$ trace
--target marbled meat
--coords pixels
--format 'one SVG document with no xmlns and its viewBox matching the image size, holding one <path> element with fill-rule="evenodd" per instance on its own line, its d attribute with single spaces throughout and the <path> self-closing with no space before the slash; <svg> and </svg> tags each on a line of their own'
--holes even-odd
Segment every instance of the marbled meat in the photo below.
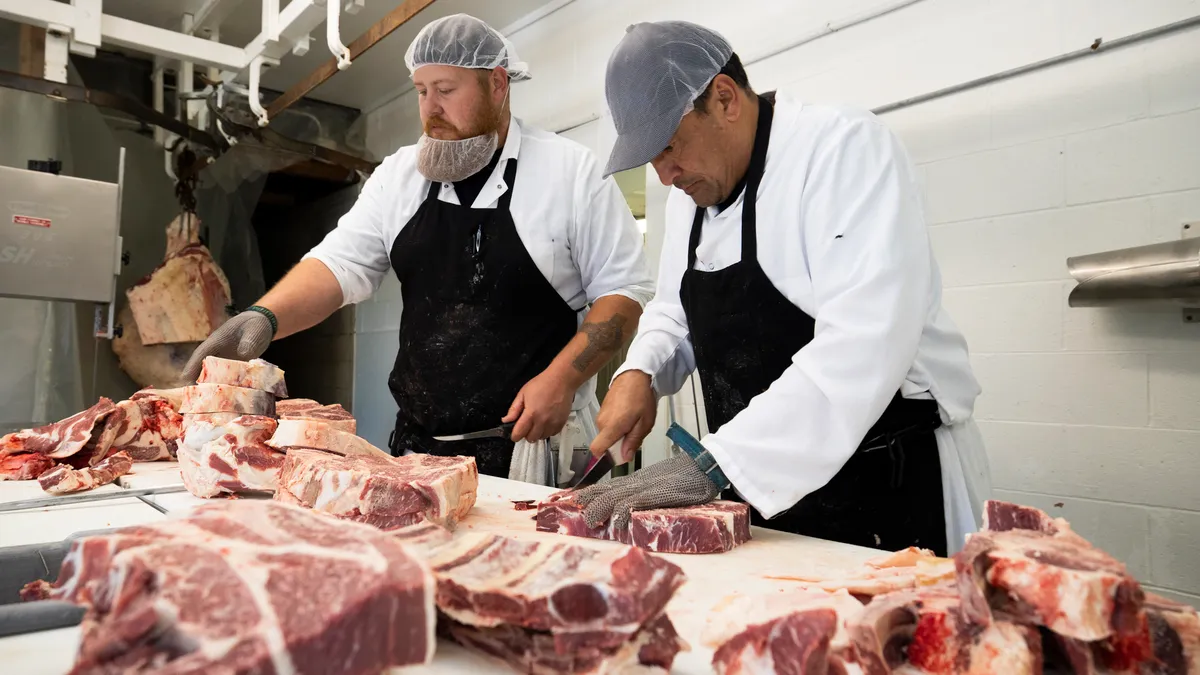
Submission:
<svg viewBox="0 0 1200 675">
<path fill-rule="evenodd" d="M 285 459 L 284 453 L 267 446 L 265 442 L 275 431 L 277 421 L 270 417 L 246 415 L 227 420 L 191 420 L 179 448 L 178 456 L 183 483 L 192 495 L 203 498 L 213 497 L 221 494 L 262 493 L 273 493 L 277 487 L 279 474 Z"/>
<path fill-rule="evenodd" d="M 972 623 L 985 627 L 991 624 L 994 609 L 1026 623 L 1043 626 L 1063 637 L 1090 642 L 1137 632 L 1142 627 L 1144 591 L 1123 564 L 1048 517 L 1031 519 L 1029 508 L 992 501 L 985 505 L 989 518 L 989 526 L 1011 529 L 984 530 L 969 537 L 964 548 L 955 555 L 955 567 L 965 615 Z M 1025 529 L 1026 524 L 1037 529 Z"/>
<path fill-rule="evenodd" d="M 277 402 L 276 407 L 277 416 L 281 419 L 310 420 L 323 422 L 340 431 L 351 433 L 356 433 L 356 419 L 339 404 L 323 405 L 314 400 L 308 399 L 292 399 Z"/>
<path fill-rule="evenodd" d="M 116 409 L 106 420 L 105 425 L 116 427 L 107 455 L 122 452 L 138 462 L 146 462 L 172 459 L 175 455 L 183 424 L 182 416 L 174 409 L 170 400 L 165 397 L 142 393 L 116 404 Z"/>
<path fill-rule="evenodd" d="M 203 360 L 201 372 L 197 380 L 197 384 L 219 384 L 254 389 L 267 392 L 278 398 L 287 398 L 287 392 L 284 371 L 276 366 L 262 359 L 255 359 L 244 361 L 208 356 Z"/>
<path fill-rule="evenodd" d="M 72 673 L 339 673 L 345 675 L 375 675 L 390 668 L 430 662 L 435 648 L 434 578 L 428 566 L 395 538 L 370 527 L 329 519 L 309 511 L 269 501 L 244 500 L 201 505 L 184 517 L 153 524 L 124 528 L 111 534 L 74 540 L 48 597 L 86 606 L 80 645 Z"/>
<path fill-rule="evenodd" d="M 392 530 L 426 520 L 451 527 L 464 518 L 475 504 L 478 485 L 478 471 L 473 457 L 445 457 L 423 454 L 415 454 L 396 458 L 367 455 L 340 456 L 319 450 L 290 447 L 281 470 L 274 500 L 314 509 L 331 516 L 370 524 L 381 529 Z"/>
<path fill-rule="evenodd" d="M 304 448 L 317 449 L 344 456 L 363 455 L 374 456 L 387 459 L 390 455 L 354 433 L 341 430 L 335 425 L 325 421 L 314 419 L 299 419 L 292 418 L 280 420 L 276 433 L 267 443 L 280 450 L 291 448 Z"/>
<path fill-rule="evenodd" d="M 40 475 L 37 480 L 41 488 L 47 493 L 59 495 L 88 490 L 114 482 L 117 478 L 130 472 L 133 464 L 131 457 L 124 451 L 109 455 L 94 466 L 77 469 L 65 464 L 60 464 Z"/>
<path fill-rule="evenodd" d="M 218 384 L 198 384 L 185 388 L 183 398 L 179 411 L 184 414 L 193 413 L 211 413 L 232 412 L 251 415 L 275 416 L 275 397 L 269 393 L 254 389 Z"/>
<path fill-rule="evenodd" d="M 632 547 L 593 549 L 565 542 L 523 541 L 497 535 L 469 533 L 450 538 L 426 525 L 395 532 L 429 561 L 437 581 L 436 601 L 441 634 L 468 648 L 499 659 L 523 673 L 584 673 L 621 672 L 621 668 L 647 669 L 651 672 L 668 672 L 677 653 L 688 648 L 665 614 L 665 607 L 686 577 L 675 564 Z"/>
<path fill-rule="evenodd" d="M 584 517 L 583 508 L 572 499 L 569 492 L 563 492 L 538 505 L 537 530 L 575 536 L 618 541 L 661 553 L 678 553 L 697 554 L 727 552 L 751 539 L 749 506 L 743 503 L 727 501 L 717 501 L 697 506 L 639 511 L 633 512 L 629 527 L 620 531 L 610 522 L 595 528 L 589 527 Z"/>
</svg>

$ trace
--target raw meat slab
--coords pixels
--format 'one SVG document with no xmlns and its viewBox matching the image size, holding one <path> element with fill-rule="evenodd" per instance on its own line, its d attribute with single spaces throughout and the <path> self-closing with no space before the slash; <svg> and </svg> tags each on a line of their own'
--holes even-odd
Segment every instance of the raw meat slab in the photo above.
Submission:
<svg viewBox="0 0 1200 675">
<path fill-rule="evenodd" d="M 167 398 L 148 394 L 135 394 L 133 398 L 116 404 L 117 409 L 106 420 L 106 425 L 115 426 L 114 438 L 107 454 L 125 452 L 133 461 L 146 462 L 172 459 L 175 455 L 178 442 L 182 432 L 183 419 Z"/>
<path fill-rule="evenodd" d="M 8 455 L 0 455 L 0 481 L 7 480 L 31 480 L 36 479 L 55 465 L 55 461 L 44 455 L 33 453 L 17 453 Z"/>
<path fill-rule="evenodd" d="M 304 419 L 324 422 L 337 430 L 356 434 L 356 419 L 339 404 L 322 405 L 315 400 L 307 399 L 293 399 L 277 402 L 276 407 L 277 416 L 281 419 Z"/>
<path fill-rule="evenodd" d="M 280 474 L 274 499 L 285 503 L 301 505 L 335 517 L 366 523 L 385 530 L 392 530 L 426 520 L 451 527 L 464 517 L 475 504 L 479 476 L 473 457 L 444 457 L 416 454 L 396 458 L 367 455 L 342 456 L 303 448 L 289 448 Z"/>
<path fill-rule="evenodd" d="M 80 469 L 75 469 L 65 464 L 61 464 L 39 476 L 38 481 L 43 490 L 54 495 L 62 495 L 91 489 L 114 482 L 117 478 L 130 472 L 133 461 L 127 453 L 119 452 L 108 456 L 94 466 Z"/>
<path fill-rule="evenodd" d="M 398 540 L 371 527 L 329 519 L 309 511 L 268 501 L 242 500 L 204 504 L 182 517 L 73 541 L 50 597 L 87 606 L 74 672 L 271 673 L 339 673 L 347 675 L 376 675 L 389 668 L 430 662 L 435 648 L 434 578 L 428 566 Z"/>
<path fill-rule="evenodd" d="M 353 433 L 344 431 L 329 423 L 314 419 L 281 419 L 276 434 L 267 442 L 271 446 L 281 450 L 292 448 L 305 448 L 322 450 L 344 456 L 359 455 L 374 456 L 385 459 L 392 459 L 391 455 L 376 447 Z"/>
<path fill-rule="evenodd" d="M 0 438 L 0 456 L 27 453 L 34 453 L 57 459 L 62 459 L 79 453 L 90 445 L 94 447 L 99 439 L 92 438 L 104 430 L 103 421 L 116 410 L 116 406 L 110 399 L 102 397 L 98 403 L 87 409 L 58 422 L 31 429 L 11 433 Z"/>
<path fill-rule="evenodd" d="M 633 512 L 629 529 L 618 531 L 611 522 L 593 529 L 587 525 L 582 508 L 567 495 L 538 504 L 537 530 L 575 536 L 618 541 L 660 553 L 703 554 L 729 551 L 751 539 L 749 506 L 743 503 L 719 500 L 705 505 Z"/>
<path fill-rule="evenodd" d="M 197 380 L 197 384 L 221 384 L 265 391 L 279 398 L 287 398 L 287 391 L 283 370 L 261 359 L 242 361 L 209 356 L 203 360 L 201 372 Z"/>
<path fill-rule="evenodd" d="M 138 281 L 125 292 L 143 345 L 202 341 L 229 318 L 227 309 L 231 302 L 230 287 L 224 274 L 216 264 L 207 248 L 197 243 L 185 247 L 167 258 L 146 277 Z"/>
<path fill-rule="evenodd" d="M 193 496 L 204 498 L 213 497 L 223 493 L 274 492 L 278 483 L 279 472 L 285 460 L 285 454 L 266 445 L 265 441 L 274 433 L 277 422 L 271 417 L 246 415 L 229 420 L 204 421 L 200 420 L 191 421 L 179 449 L 179 464 L 184 485 Z"/>
<path fill-rule="evenodd" d="M 438 583 L 436 598 L 443 635 L 473 650 L 504 660 L 520 672 L 543 673 L 617 672 L 623 667 L 668 671 L 677 653 L 688 648 L 662 610 L 686 578 L 677 565 L 633 547 L 594 549 L 566 542 L 522 541 L 494 534 L 464 533 L 454 537 L 433 525 L 423 524 L 392 533 L 429 561 Z"/>
<path fill-rule="evenodd" d="M 186 388 L 180 408 L 180 413 L 213 413 L 230 412 L 251 415 L 275 416 L 275 398 L 269 393 L 253 389 L 217 384 L 198 384 Z"/>
<path fill-rule="evenodd" d="M 963 599 L 963 612 L 975 625 L 986 626 L 992 621 L 994 609 L 1024 622 L 1046 627 L 1062 637 L 1089 642 L 1138 632 L 1143 624 L 1142 606 L 1144 594 L 1136 579 L 1129 575 L 1124 565 L 1044 514 L 1031 514 L 1032 509 L 989 500 L 985 505 L 989 524 L 1012 529 L 978 532 L 969 537 L 964 548 L 954 556 L 958 587 Z M 1038 529 L 1021 529 L 1024 524 Z"/>
</svg>

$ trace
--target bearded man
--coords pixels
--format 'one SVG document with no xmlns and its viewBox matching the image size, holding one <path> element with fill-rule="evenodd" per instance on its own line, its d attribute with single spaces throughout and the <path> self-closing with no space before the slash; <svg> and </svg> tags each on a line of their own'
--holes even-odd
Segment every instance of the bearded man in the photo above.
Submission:
<svg viewBox="0 0 1200 675">
<path fill-rule="evenodd" d="M 342 306 L 368 299 L 391 269 L 400 280 L 403 304 L 398 351 L 388 383 L 399 409 L 389 448 L 394 456 L 411 452 L 474 456 L 481 474 L 508 477 L 516 441 L 534 442 L 558 434 L 573 413 L 587 436 L 595 435 L 595 374 L 632 336 L 654 289 L 637 226 L 613 179 L 602 177 L 603 166 L 588 149 L 567 139 L 530 127 L 509 113 L 509 83 L 531 77 L 509 41 L 485 22 L 459 13 L 433 22 L 422 28 L 407 52 L 406 63 L 417 93 L 424 136 L 386 158 L 365 183 L 356 202 L 334 230 L 255 305 L 229 320 L 196 350 L 184 375 L 195 378 L 206 355 L 247 360 L 264 354 L 270 342 L 314 326 Z M 507 436 L 440 442 L 433 436 L 457 435 L 495 427 L 514 422 Z"/>
</svg>

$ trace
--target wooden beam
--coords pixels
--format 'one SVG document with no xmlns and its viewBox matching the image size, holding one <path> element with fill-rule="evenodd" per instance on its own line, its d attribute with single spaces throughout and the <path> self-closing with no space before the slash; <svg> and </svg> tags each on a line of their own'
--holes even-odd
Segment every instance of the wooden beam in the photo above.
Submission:
<svg viewBox="0 0 1200 675">
<path fill-rule="evenodd" d="M 40 79 L 44 78 L 44 61 L 46 37 L 46 29 L 26 24 L 20 24 L 19 43 L 18 72 L 23 75 Z"/>
<path fill-rule="evenodd" d="M 402 4 L 381 19 L 347 47 L 352 60 L 356 59 L 384 38 L 431 4 L 435 0 L 405 0 Z M 337 59 L 333 57 L 267 106 L 268 119 L 272 119 L 280 113 L 314 90 L 338 72 Z"/>
</svg>

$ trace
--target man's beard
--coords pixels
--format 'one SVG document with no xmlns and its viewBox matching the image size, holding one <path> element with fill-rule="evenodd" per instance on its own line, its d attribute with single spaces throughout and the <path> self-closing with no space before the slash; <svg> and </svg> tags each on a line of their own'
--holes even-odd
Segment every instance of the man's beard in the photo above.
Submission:
<svg viewBox="0 0 1200 675">
<path fill-rule="evenodd" d="M 427 121 L 425 131 L 418 143 L 418 171 L 427 179 L 437 182 L 457 182 L 475 174 L 489 163 L 498 146 L 500 115 L 498 110 L 490 110 L 481 115 L 482 119 L 475 126 L 479 133 L 461 139 L 443 140 L 431 137 L 427 131 L 433 119 Z"/>
</svg>

